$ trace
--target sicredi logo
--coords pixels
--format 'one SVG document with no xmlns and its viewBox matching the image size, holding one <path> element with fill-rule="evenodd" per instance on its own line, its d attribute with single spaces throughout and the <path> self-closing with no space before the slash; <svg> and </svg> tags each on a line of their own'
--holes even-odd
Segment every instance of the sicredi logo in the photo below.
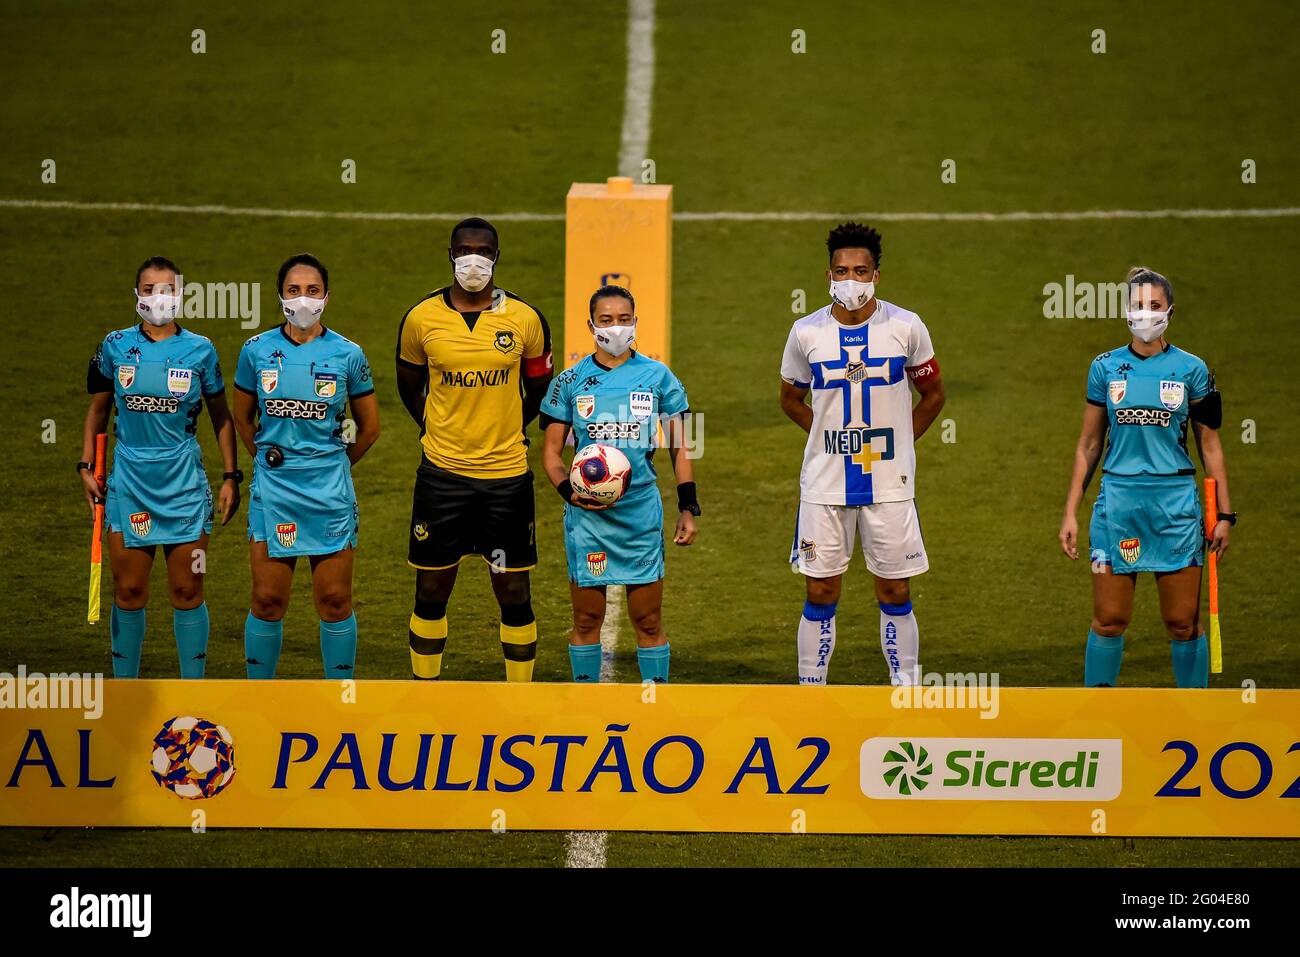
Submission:
<svg viewBox="0 0 1300 957">
<path fill-rule="evenodd" d="M 1122 785 L 1122 743 L 1121 739 L 872 737 L 863 743 L 860 752 L 860 789 L 869 798 L 891 800 L 937 800 L 1110 801 L 1119 796 Z"/>
</svg>

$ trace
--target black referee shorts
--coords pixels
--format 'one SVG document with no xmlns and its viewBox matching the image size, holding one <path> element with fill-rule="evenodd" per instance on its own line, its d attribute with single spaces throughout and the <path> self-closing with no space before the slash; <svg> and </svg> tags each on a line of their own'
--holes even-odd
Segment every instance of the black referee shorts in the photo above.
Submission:
<svg viewBox="0 0 1300 957">
<path fill-rule="evenodd" d="M 484 479 L 467 477 L 440 468 L 423 457 L 416 474 L 408 552 L 408 563 L 420 570 L 441 570 L 456 566 L 467 556 L 478 555 L 500 571 L 526 571 L 536 567 L 535 510 L 532 472 L 502 479 Z"/>
</svg>

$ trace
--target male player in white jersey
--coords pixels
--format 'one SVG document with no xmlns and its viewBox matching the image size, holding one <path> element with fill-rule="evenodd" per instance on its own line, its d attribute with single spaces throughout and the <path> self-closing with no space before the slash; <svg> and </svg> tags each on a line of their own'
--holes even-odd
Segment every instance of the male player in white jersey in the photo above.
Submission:
<svg viewBox="0 0 1300 957">
<path fill-rule="evenodd" d="M 893 685 L 917 684 L 919 635 L 910 597 L 909 577 L 928 571 L 928 560 L 914 503 L 915 469 L 914 441 L 933 423 L 946 399 L 928 330 L 916 314 L 874 297 L 881 256 L 881 236 L 875 229 L 852 222 L 834 228 L 828 236 L 830 293 L 834 302 L 793 323 L 782 360 L 781 406 L 785 414 L 809 434 L 801 474 L 801 497 L 790 561 L 806 579 L 807 597 L 797 633 L 799 683 L 824 686 L 835 642 L 835 614 L 843 576 L 851 561 L 856 535 L 860 535 L 867 567 L 873 575 L 880 612 L 881 644 Z M 913 408 L 909 380 L 921 397 Z"/>
</svg>

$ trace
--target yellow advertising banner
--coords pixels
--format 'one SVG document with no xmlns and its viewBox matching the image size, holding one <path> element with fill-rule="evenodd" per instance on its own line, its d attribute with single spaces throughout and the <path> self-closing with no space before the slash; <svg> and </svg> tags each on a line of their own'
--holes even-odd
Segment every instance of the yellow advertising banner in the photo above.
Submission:
<svg viewBox="0 0 1300 957">
<path fill-rule="evenodd" d="M 111 680 L 77 698 L 40 676 L 0 677 L 0 824 L 237 827 L 628 830 L 753 832 L 1300 837 L 1300 691 L 845 687 L 285 681 Z"/>
<path fill-rule="evenodd" d="M 628 289 L 636 299 L 638 322 L 635 348 L 644 355 L 666 363 L 670 362 L 671 322 L 672 186 L 634 184 L 629 177 L 612 177 L 604 184 L 573 183 L 566 198 L 565 367 L 571 367 L 595 348 L 588 327 L 590 295 L 602 285 L 618 285 Z"/>
</svg>

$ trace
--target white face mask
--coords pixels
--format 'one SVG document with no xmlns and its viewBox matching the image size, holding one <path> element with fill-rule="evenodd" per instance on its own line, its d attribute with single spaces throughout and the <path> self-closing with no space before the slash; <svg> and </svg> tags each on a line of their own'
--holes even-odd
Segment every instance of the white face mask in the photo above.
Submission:
<svg viewBox="0 0 1300 957">
<path fill-rule="evenodd" d="M 830 293 L 834 300 L 840 303 L 843 307 L 851 312 L 862 308 L 874 297 L 874 282 L 861 282 L 854 280 L 831 281 L 830 288 Z"/>
<path fill-rule="evenodd" d="M 484 288 L 492 278 L 495 263 L 492 259 L 472 254 L 453 259 L 455 278 L 458 284 L 467 291 L 476 292 Z"/>
<path fill-rule="evenodd" d="M 1172 307 L 1166 311 L 1150 310 L 1128 310 L 1127 315 L 1128 325 L 1133 335 L 1145 343 L 1150 343 L 1160 338 L 1163 334 L 1168 325 L 1169 317 Z"/>
<path fill-rule="evenodd" d="M 627 352 L 635 338 L 636 322 L 629 325 L 616 325 L 605 327 L 592 326 L 593 333 L 597 347 L 616 358 Z"/>
<path fill-rule="evenodd" d="M 280 298 L 285 319 L 296 328 L 300 330 L 306 330 L 311 328 L 319 322 L 328 298 L 319 299 L 304 296 L 291 299 Z"/>
<path fill-rule="evenodd" d="M 137 312 L 143 320 L 153 326 L 162 326 L 174 321 L 180 312 L 181 296 L 156 293 L 147 296 L 137 293 Z"/>
</svg>

